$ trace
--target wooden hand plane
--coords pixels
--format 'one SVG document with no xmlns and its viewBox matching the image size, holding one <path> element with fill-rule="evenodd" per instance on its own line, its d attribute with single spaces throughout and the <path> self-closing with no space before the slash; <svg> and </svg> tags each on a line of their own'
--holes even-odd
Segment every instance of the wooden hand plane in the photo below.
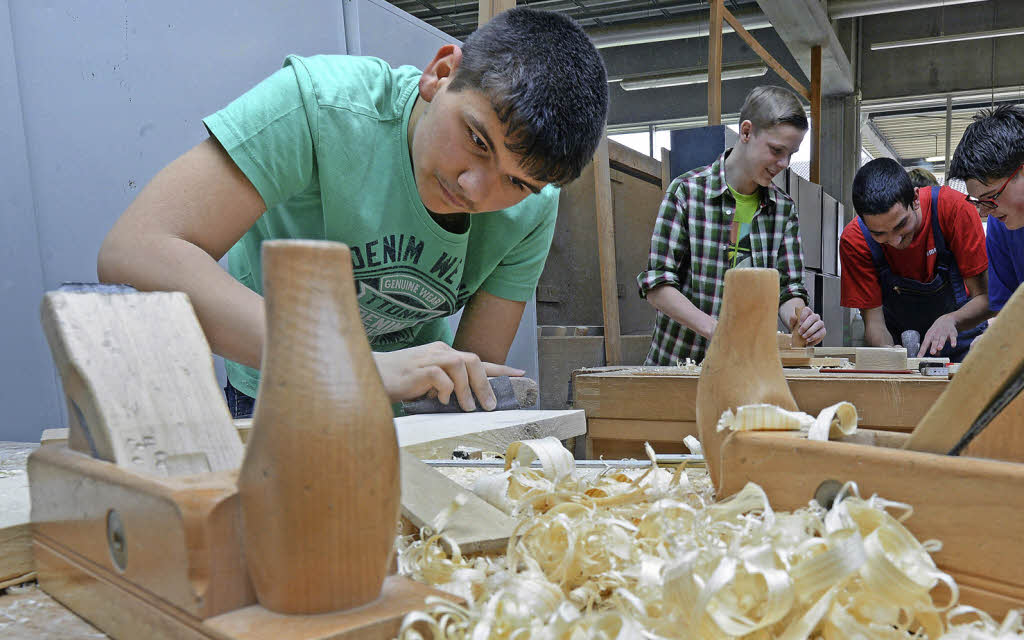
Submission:
<svg viewBox="0 0 1024 640">
<path fill-rule="evenodd" d="M 214 376 L 210 350 L 186 295 L 179 293 L 110 293 L 59 291 L 46 294 L 42 310 L 44 329 L 64 385 L 71 421 L 70 446 L 44 445 L 29 459 L 34 554 L 41 588 L 114 638 L 323 640 L 329 638 L 392 638 L 406 612 L 423 607 L 426 596 L 445 594 L 389 573 L 400 508 L 399 458 L 392 413 L 358 316 L 348 248 L 336 243 L 291 241 L 264 243 L 267 338 L 252 432 L 245 450 L 232 423 Z"/>
<path fill-rule="evenodd" d="M 805 507 L 812 498 L 826 503 L 845 482 L 856 482 L 862 496 L 877 495 L 913 506 L 913 515 L 904 523 L 920 540 L 939 539 L 943 548 L 933 555 L 940 569 L 952 575 L 960 586 L 960 600 L 1000 617 L 1011 609 L 1024 607 L 1024 547 L 1018 541 L 1024 523 L 1024 436 L 1020 421 L 1024 398 L 1007 399 L 1024 362 L 1024 289 L 1019 289 L 1000 313 L 1000 317 L 968 355 L 960 371 L 911 435 L 864 430 L 843 441 L 809 441 L 791 432 L 719 432 L 716 428 L 723 411 L 747 404 L 770 403 L 786 409 L 797 409 L 782 370 L 774 336 L 779 290 L 776 270 L 734 269 L 727 272 L 725 294 L 719 324 L 704 361 L 697 389 L 696 417 L 707 464 L 719 497 L 733 494 L 752 481 L 764 488 L 774 508 L 788 510 Z M 965 439 L 978 433 L 981 423 L 990 424 L 966 452 L 973 457 L 945 455 Z M 1001 401 L 1007 407 L 998 417 L 990 410 Z M 881 403 L 892 401 L 882 394 L 874 400 Z"/>
</svg>

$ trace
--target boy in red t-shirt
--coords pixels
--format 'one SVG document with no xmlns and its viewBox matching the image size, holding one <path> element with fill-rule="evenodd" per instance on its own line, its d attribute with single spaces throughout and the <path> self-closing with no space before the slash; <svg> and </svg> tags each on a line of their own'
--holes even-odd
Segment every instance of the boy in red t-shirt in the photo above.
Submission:
<svg viewBox="0 0 1024 640">
<path fill-rule="evenodd" d="M 841 305 L 860 309 L 864 320 L 866 343 L 870 346 L 893 346 L 905 330 L 915 330 L 922 336 L 919 352 L 908 356 L 940 355 L 961 362 L 974 338 L 986 328 L 985 320 L 992 315 L 988 308 L 985 238 L 978 212 L 965 201 L 963 195 L 947 187 L 914 188 L 905 170 L 893 159 L 881 158 L 868 163 L 858 171 L 853 184 L 853 202 L 858 216 L 845 227 L 840 239 L 841 277 Z"/>
</svg>

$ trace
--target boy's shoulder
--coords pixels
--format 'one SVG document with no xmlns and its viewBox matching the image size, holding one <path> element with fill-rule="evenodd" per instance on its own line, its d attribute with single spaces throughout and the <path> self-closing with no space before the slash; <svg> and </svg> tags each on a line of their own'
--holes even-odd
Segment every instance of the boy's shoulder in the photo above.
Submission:
<svg viewBox="0 0 1024 640">
<path fill-rule="evenodd" d="M 301 81 L 307 80 L 319 106 L 343 108 L 385 117 L 394 117 L 396 107 L 399 114 L 412 91 L 416 88 L 422 72 L 411 66 L 392 67 L 384 60 L 369 56 L 357 56 L 324 54 L 307 57 L 292 55 L 286 59 L 285 66 L 294 68 Z"/>
</svg>

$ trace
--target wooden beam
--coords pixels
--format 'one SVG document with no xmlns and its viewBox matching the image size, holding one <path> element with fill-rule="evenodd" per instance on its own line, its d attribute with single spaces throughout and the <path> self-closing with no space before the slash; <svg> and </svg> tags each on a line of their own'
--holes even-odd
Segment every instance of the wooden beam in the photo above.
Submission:
<svg viewBox="0 0 1024 640">
<path fill-rule="evenodd" d="M 820 45 L 812 47 L 811 54 L 811 89 L 810 93 L 812 132 L 810 162 L 810 181 L 820 185 L 820 177 L 821 115 L 821 101 L 822 85 L 821 80 L 822 58 L 822 49 Z"/>
<path fill-rule="evenodd" d="M 617 288 L 617 279 L 615 242 L 607 135 L 604 135 L 594 156 L 595 204 L 597 223 L 597 231 L 605 342 L 605 360 L 608 365 L 621 364 L 622 356 Z"/>
<path fill-rule="evenodd" d="M 661 168 L 662 190 L 667 192 L 669 186 L 674 177 L 671 175 L 670 156 L 670 150 L 666 148 L 661 148 Z"/>
<path fill-rule="evenodd" d="M 482 26 L 496 15 L 516 6 L 516 0 L 479 0 L 478 26 Z"/>
<path fill-rule="evenodd" d="M 737 18 L 727 9 L 722 6 L 722 16 L 733 28 L 737 35 L 741 37 L 747 45 L 751 47 L 768 66 L 802 96 L 810 101 L 811 93 L 791 74 L 745 29 Z"/>
<path fill-rule="evenodd" d="M 708 126 L 721 125 L 721 101 L 722 83 L 721 79 L 722 65 L 722 16 L 724 11 L 723 0 L 710 0 L 708 76 Z"/>
</svg>

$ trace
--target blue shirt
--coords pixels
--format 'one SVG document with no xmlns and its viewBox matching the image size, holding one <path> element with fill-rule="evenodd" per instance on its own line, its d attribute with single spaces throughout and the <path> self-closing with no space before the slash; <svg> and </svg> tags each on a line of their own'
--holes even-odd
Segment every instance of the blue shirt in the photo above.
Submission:
<svg viewBox="0 0 1024 640">
<path fill-rule="evenodd" d="M 989 306 L 994 311 L 1000 310 L 1024 279 L 1024 228 L 1009 231 L 995 216 L 989 216 L 987 224 L 986 247 L 989 263 Z"/>
</svg>

